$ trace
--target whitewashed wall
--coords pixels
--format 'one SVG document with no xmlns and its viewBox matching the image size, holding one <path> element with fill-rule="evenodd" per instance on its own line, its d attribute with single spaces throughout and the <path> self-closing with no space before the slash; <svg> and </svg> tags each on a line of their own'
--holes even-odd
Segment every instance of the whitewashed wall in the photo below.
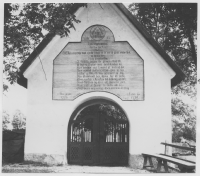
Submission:
<svg viewBox="0 0 200 176">
<path fill-rule="evenodd" d="M 122 14 L 114 5 L 108 4 L 101 4 L 102 8 L 97 4 L 92 4 L 85 8 L 80 8 L 76 14 L 81 23 L 75 25 L 77 31 L 71 30 L 70 37 L 66 38 L 55 37 L 52 41 L 40 55 L 44 68 L 44 72 L 38 57 L 34 62 L 26 71 L 24 75 L 28 80 L 28 112 L 25 145 L 25 154 L 35 153 L 38 154 L 52 154 L 66 156 L 67 148 L 67 128 L 69 119 L 74 110 L 82 103 L 95 97 L 108 98 L 119 104 L 124 110 L 128 117 L 130 125 L 130 155 L 139 154 L 143 152 L 163 152 L 165 148 L 159 144 L 166 140 L 171 141 L 171 78 L 175 75 L 171 69 L 134 27 Z M 97 24 L 104 25 L 110 29 L 113 33 L 116 41 L 128 41 L 144 61 L 144 69 L 145 101 L 122 101 L 112 94 L 99 92 L 85 94 L 72 101 L 60 101 L 52 100 L 52 84 L 53 62 L 54 59 L 68 42 L 80 42 L 83 32 L 90 26 Z"/>
</svg>

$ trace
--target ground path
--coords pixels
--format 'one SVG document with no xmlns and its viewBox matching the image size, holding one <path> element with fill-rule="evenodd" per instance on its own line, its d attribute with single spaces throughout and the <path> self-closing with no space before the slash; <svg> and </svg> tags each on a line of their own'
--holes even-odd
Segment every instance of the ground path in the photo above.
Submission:
<svg viewBox="0 0 200 176">
<path fill-rule="evenodd" d="M 138 169 L 133 169 L 129 167 L 116 167 L 90 166 L 76 166 L 72 165 L 64 166 L 50 166 L 39 164 L 26 164 L 23 163 L 19 164 L 6 164 L 2 166 L 2 172 L 5 173 L 76 173 L 100 174 L 130 174 L 139 173 L 143 174 L 145 173 L 149 173 L 149 171 Z"/>
</svg>

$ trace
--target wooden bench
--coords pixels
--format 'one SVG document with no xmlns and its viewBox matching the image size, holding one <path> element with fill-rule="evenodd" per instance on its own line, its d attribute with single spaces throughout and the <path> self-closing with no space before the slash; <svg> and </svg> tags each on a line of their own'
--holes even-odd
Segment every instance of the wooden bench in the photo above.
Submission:
<svg viewBox="0 0 200 176">
<path fill-rule="evenodd" d="M 194 172 L 195 167 L 196 163 L 192 161 L 190 161 L 183 159 L 178 158 L 168 155 L 166 155 L 166 146 L 181 148 L 182 149 L 187 150 L 188 148 L 188 147 L 179 146 L 172 144 L 164 143 L 160 143 L 164 145 L 165 145 L 165 154 L 158 154 L 142 153 L 143 157 L 144 157 L 144 161 L 143 166 L 144 169 L 148 167 L 152 168 L 157 172 L 161 172 L 161 167 L 164 166 L 164 172 L 169 172 L 169 168 L 173 168 L 169 166 L 168 163 L 172 163 L 177 165 L 181 173 L 189 172 L 188 173 Z M 158 168 L 154 169 L 154 164 L 153 166 L 152 158 L 156 158 L 158 162 L 157 167 Z M 194 148 L 189 148 L 190 149 L 188 150 L 194 151 Z M 146 163 L 149 162 L 149 165 Z"/>
<path fill-rule="evenodd" d="M 166 155 L 166 150 L 167 146 L 171 147 L 174 148 L 172 147 L 185 150 L 190 151 L 192 155 L 196 155 L 196 146 L 188 144 L 190 145 L 190 147 L 182 146 L 174 145 L 176 144 L 164 143 L 163 142 L 160 144 L 165 145 L 165 153 Z"/>
</svg>

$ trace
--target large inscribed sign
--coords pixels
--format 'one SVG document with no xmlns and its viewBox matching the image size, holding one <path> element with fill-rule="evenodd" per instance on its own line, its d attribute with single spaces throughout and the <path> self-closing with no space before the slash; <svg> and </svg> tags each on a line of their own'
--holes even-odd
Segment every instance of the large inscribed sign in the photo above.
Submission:
<svg viewBox="0 0 200 176">
<path fill-rule="evenodd" d="M 98 92 L 108 92 L 113 94 L 124 100 L 144 100 L 144 65 L 143 61 L 130 45 L 128 42 L 124 41 L 115 42 L 113 34 L 107 27 L 100 25 L 96 25 L 90 27 L 84 32 L 80 43 L 68 43 L 66 47 L 62 51 L 54 60 L 53 77 L 53 100 L 73 100 L 83 94 L 95 91 Z"/>
</svg>

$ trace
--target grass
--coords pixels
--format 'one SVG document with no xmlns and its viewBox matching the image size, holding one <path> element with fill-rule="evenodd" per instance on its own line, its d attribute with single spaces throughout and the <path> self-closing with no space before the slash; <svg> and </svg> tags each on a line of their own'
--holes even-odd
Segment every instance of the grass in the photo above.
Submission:
<svg viewBox="0 0 200 176">
<path fill-rule="evenodd" d="M 44 163 L 28 161 L 25 161 L 21 163 L 3 163 L 2 168 L 2 173 L 49 173 L 53 172 L 52 168 L 53 167 Z"/>
</svg>

